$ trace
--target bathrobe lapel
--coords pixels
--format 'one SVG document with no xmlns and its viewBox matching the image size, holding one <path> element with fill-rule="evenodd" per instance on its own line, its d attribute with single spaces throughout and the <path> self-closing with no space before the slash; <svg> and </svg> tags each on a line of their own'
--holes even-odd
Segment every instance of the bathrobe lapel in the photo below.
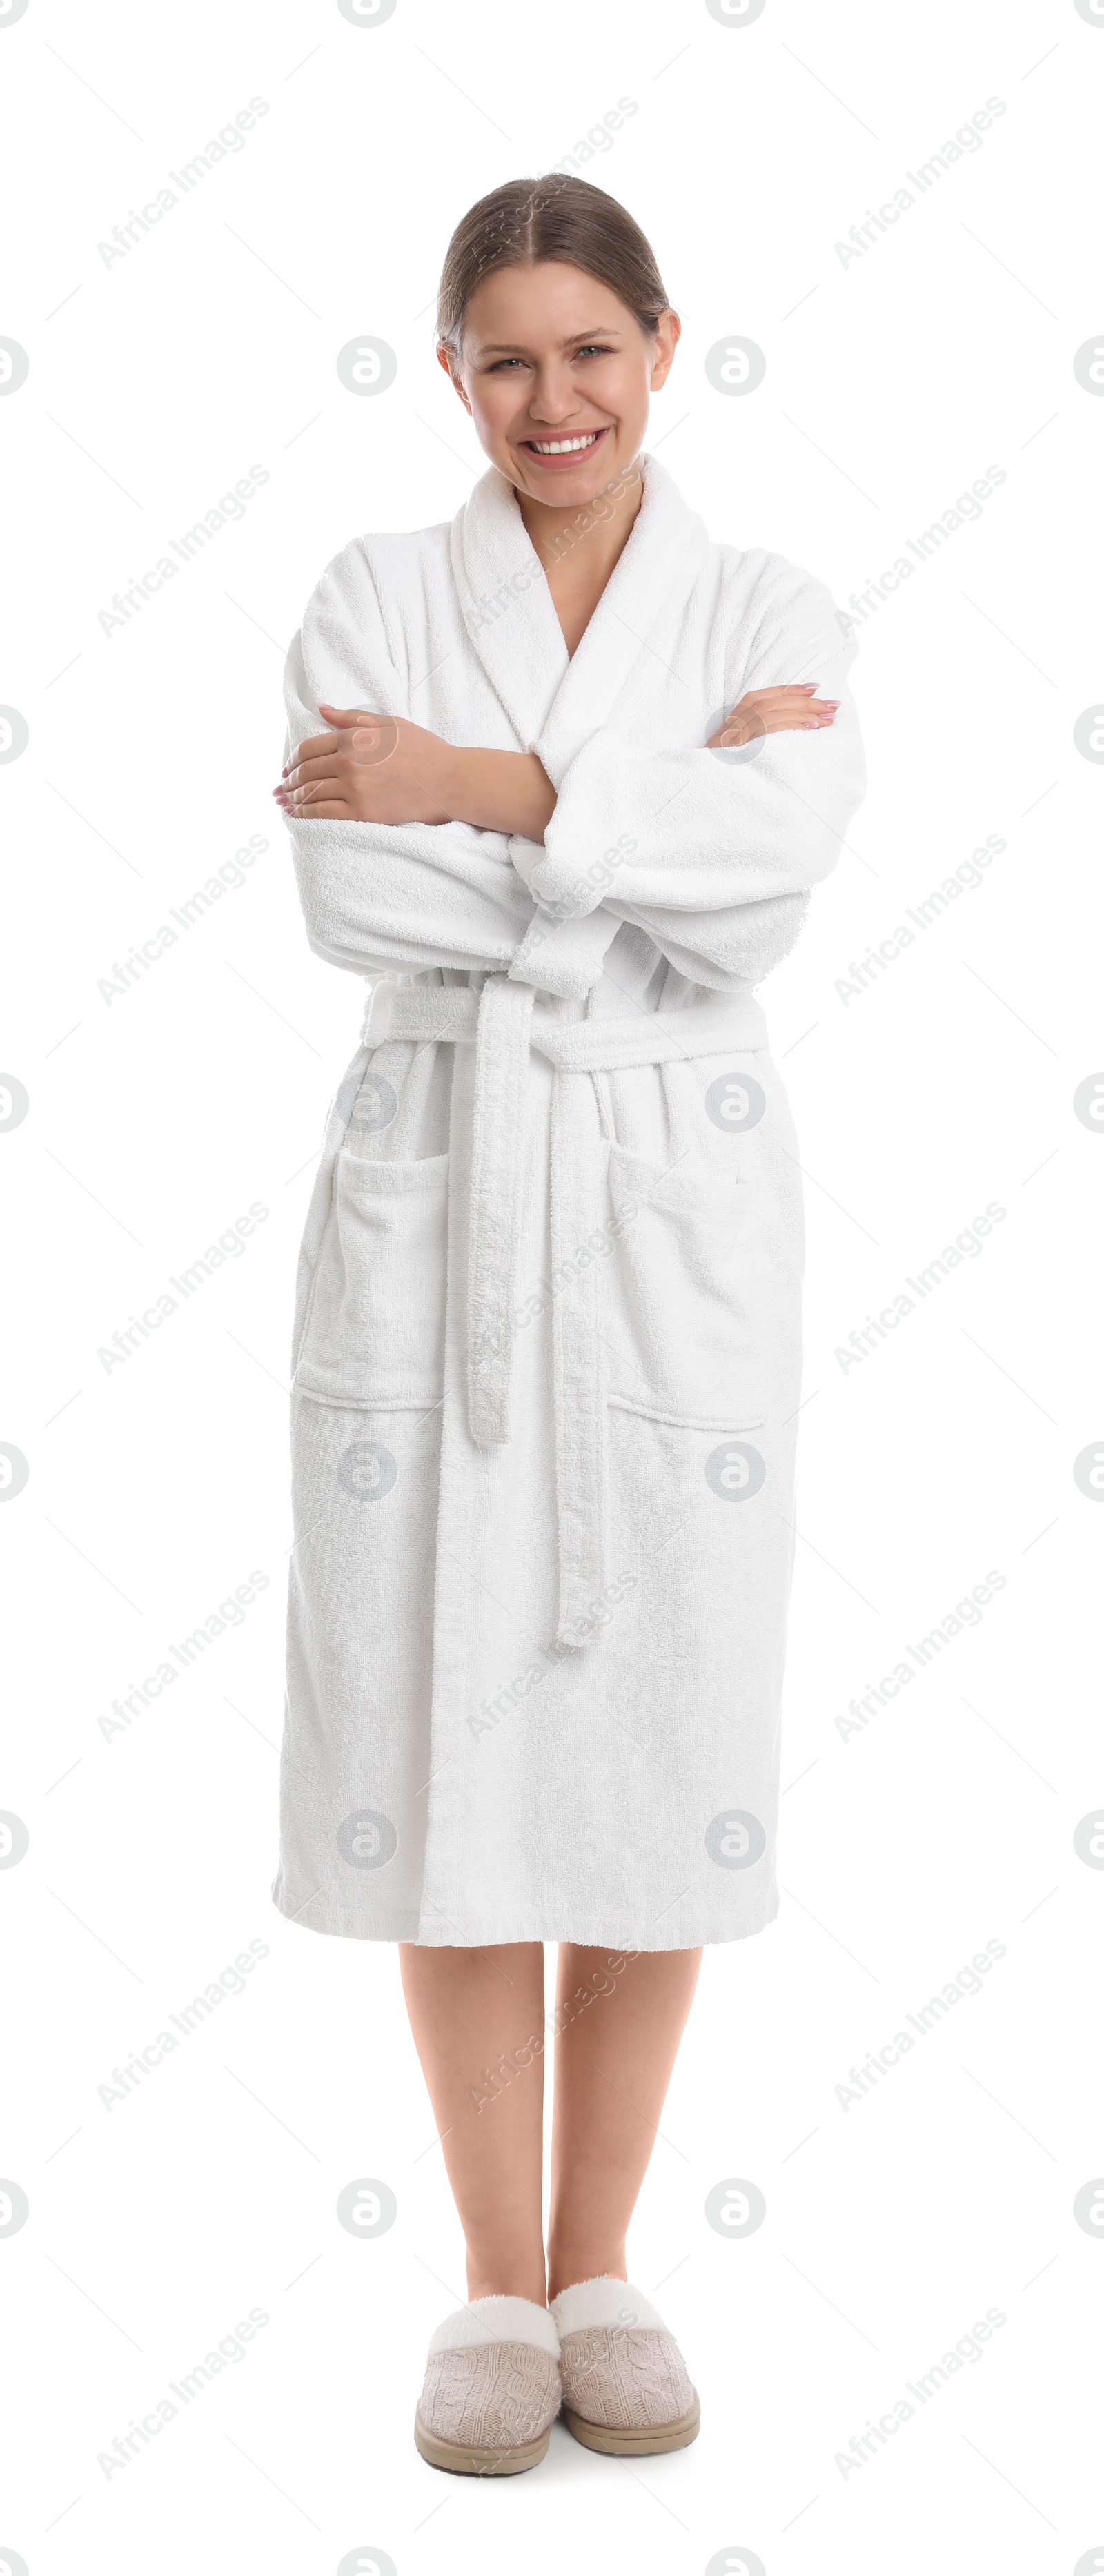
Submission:
<svg viewBox="0 0 1104 2576">
<path fill-rule="evenodd" d="M 511 483 L 493 467 L 481 479 L 451 525 L 450 542 L 452 566 L 464 622 L 471 644 L 524 748 L 538 733 L 569 667 L 567 649 L 540 561 L 526 532 Z"/>
<path fill-rule="evenodd" d="M 525 749 L 540 739 L 560 775 L 582 744 L 604 723 L 655 627 L 676 615 L 698 579 L 709 545 L 704 523 L 687 507 L 670 478 L 653 458 L 644 456 L 644 493 L 633 529 L 573 658 L 569 657 L 541 562 L 530 541 L 510 482 L 495 468 L 488 469 L 451 526 L 451 558 L 464 620 L 473 647 Z"/>
<path fill-rule="evenodd" d="M 510 481 L 492 467 L 454 520 L 450 534 L 451 559 L 467 635 L 524 749 L 536 749 L 558 792 L 573 758 L 607 721 L 642 652 L 670 659 L 657 638 L 672 635 L 706 559 L 709 541 L 703 522 L 689 510 L 665 470 L 648 456 L 640 458 L 645 485 L 635 524 L 573 657 L 569 656 L 540 559 L 530 541 Z M 510 979 L 581 1000 L 600 982 L 606 953 L 618 930 L 617 920 L 600 907 L 572 920 L 538 915 L 508 970 Z M 510 842 L 510 858 L 539 904 L 544 848 L 515 835 Z"/>
</svg>

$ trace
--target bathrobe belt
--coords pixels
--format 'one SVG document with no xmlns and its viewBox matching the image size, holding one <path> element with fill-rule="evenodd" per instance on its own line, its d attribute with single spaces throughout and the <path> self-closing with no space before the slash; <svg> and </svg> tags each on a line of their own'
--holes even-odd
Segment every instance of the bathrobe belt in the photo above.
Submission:
<svg viewBox="0 0 1104 2576">
<path fill-rule="evenodd" d="M 479 1447 L 509 1443 L 512 1364 L 524 1173 L 524 1098 L 531 1049 L 540 1052 L 562 1076 L 608 1071 L 762 1048 L 767 1042 L 765 1017 L 750 993 L 717 994 L 676 1011 L 567 1020 L 537 997 L 533 987 L 492 972 L 480 987 L 379 983 L 371 990 L 361 1040 L 371 1050 L 389 1039 L 475 1045 L 475 1087 L 469 1208 L 466 1340 L 468 1430 Z M 597 1260 L 579 1262 L 604 1214 L 584 1084 L 560 1079 L 553 1087 L 550 1168 L 553 1380 L 559 1588 L 557 1642 L 581 1645 L 591 1631 L 592 1606 L 606 1585 L 606 1411 L 603 1341 L 597 1307 Z"/>
</svg>

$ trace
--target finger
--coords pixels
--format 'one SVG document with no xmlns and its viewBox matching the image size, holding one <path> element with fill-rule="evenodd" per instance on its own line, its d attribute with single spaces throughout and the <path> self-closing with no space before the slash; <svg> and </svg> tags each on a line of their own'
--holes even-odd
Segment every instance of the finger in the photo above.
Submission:
<svg viewBox="0 0 1104 2576">
<path fill-rule="evenodd" d="M 321 800 L 342 801 L 342 784 L 339 778 L 331 775 L 317 780 L 301 787 L 287 790 L 288 800 L 293 810 L 299 810 L 307 806 L 313 806 Z"/>
<path fill-rule="evenodd" d="M 332 707 L 326 702 L 320 702 L 320 713 L 336 725 L 345 728 L 365 724 L 374 725 L 387 720 L 370 711 L 362 710 L 342 710 Z"/>
<path fill-rule="evenodd" d="M 343 741 L 335 739 L 316 757 L 298 761 L 283 773 L 283 782 L 286 786 L 301 785 L 325 776 L 335 776 L 338 761 L 347 756 L 346 747 Z"/>
<path fill-rule="evenodd" d="M 302 807 L 296 806 L 288 809 L 288 819 L 303 821 L 318 819 L 351 819 L 350 808 L 340 799 L 335 798 L 316 803 L 312 802 Z"/>
<path fill-rule="evenodd" d="M 816 689 L 817 683 L 773 683 L 757 691 L 747 691 L 739 703 L 749 704 L 786 695 L 805 694 Z"/>
<path fill-rule="evenodd" d="M 775 702 L 756 711 L 769 723 L 773 721 L 784 726 L 805 722 L 808 718 L 836 713 L 840 702 L 796 695 L 791 698 Z"/>
<path fill-rule="evenodd" d="M 356 713 L 342 718 L 343 732 L 309 739 L 299 746 L 298 751 L 284 766 L 283 776 L 286 781 L 298 772 L 305 773 L 320 762 L 331 762 L 336 755 L 346 753 L 351 746 L 358 757 L 390 757 L 399 744 L 399 729 L 396 720 L 387 717 Z"/>
<path fill-rule="evenodd" d="M 801 701 L 816 693 L 817 683 L 801 684 L 776 684 L 767 689 L 747 693 L 738 703 L 745 708 L 760 707 L 772 704 Z"/>
<path fill-rule="evenodd" d="M 776 710 L 788 714 L 803 713 L 811 702 L 810 691 L 779 687 L 775 689 L 748 693 L 727 712 L 722 727 L 736 723 L 748 724 L 754 727 Z"/>
<path fill-rule="evenodd" d="M 332 755 L 341 747 L 340 738 L 332 733 L 304 739 L 284 764 L 283 775 L 288 776 L 290 769 L 305 759 L 320 756 L 328 752 Z"/>
<path fill-rule="evenodd" d="M 736 719 L 719 737 L 720 747 L 741 747 L 753 738 L 784 731 L 820 729 L 834 723 L 834 713 L 829 710 L 819 714 L 811 711 L 816 702 L 803 700 L 789 708 L 759 708 L 754 715 Z"/>
</svg>

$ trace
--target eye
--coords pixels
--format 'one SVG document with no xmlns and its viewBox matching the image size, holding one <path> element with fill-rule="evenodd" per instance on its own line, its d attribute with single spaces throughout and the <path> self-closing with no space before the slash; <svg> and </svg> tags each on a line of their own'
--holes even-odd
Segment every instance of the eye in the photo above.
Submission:
<svg viewBox="0 0 1104 2576">
<path fill-rule="evenodd" d="M 585 344 L 575 352 L 576 356 L 585 356 L 591 354 L 605 355 L 613 353 L 608 344 Z"/>
<path fill-rule="evenodd" d="M 522 360 L 512 357 L 507 357 L 492 363 L 487 372 L 495 373 L 499 372 L 504 368 L 509 368 L 524 364 Z"/>
</svg>

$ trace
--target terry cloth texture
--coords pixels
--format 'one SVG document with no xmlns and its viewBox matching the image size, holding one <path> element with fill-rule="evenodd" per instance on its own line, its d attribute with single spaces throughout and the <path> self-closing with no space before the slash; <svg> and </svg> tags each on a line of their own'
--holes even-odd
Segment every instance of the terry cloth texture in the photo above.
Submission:
<svg viewBox="0 0 1104 2576">
<path fill-rule="evenodd" d="M 290 1920 L 326 1933 L 457 1946 L 554 1939 L 655 1951 L 751 1935 L 774 1917 L 780 1704 L 791 1571 L 803 1233 L 797 1138 L 754 986 L 788 952 L 862 792 L 862 757 L 845 675 L 854 652 L 820 583 L 776 556 L 714 544 L 657 461 L 644 456 L 641 509 L 605 591 L 571 659 L 511 485 L 491 468 L 449 526 L 358 539 L 334 560 L 310 601 L 287 668 L 288 746 L 322 729 L 319 701 L 410 719 L 455 743 L 538 753 L 559 796 L 543 845 L 469 826 L 290 821 L 288 829 L 309 940 L 319 955 L 369 981 L 363 1041 L 338 1089 L 302 1242 L 294 1331 L 292 1556 L 277 1905 Z M 745 691 L 805 679 L 843 703 L 831 729 L 773 734 L 732 753 L 704 746 Z"/>
</svg>

